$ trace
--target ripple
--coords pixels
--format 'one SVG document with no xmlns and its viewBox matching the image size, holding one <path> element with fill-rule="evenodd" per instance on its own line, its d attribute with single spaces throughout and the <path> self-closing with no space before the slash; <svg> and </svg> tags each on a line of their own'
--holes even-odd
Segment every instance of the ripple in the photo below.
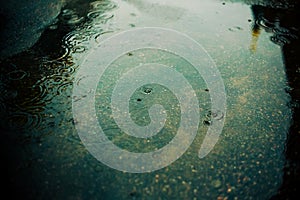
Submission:
<svg viewBox="0 0 300 200">
<path fill-rule="evenodd" d="M 43 87 L 46 92 L 46 96 L 43 101 L 48 101 L 48 102 L 52 101 L 55 96 L 62 95 L 63 95 L 65 99 L 65 96 L 69 96 L 70 91 L 68 91 L 69 87 L 70 89 L 72 85 L 72 79 L 71 79 L 68 77 L 60 75 L 55 74 L 46 78 L 43 83 Z"/>
<path fill-rule="evenodd" d="M 13 89 L 14 90 L 6 90 L 2 93 L 3 97 L 3 99 L 7 100 L 5 101 L 15 99 L 18 95 L 18 91 L 17 91 Z"/>
<path fill-rule="evenodd" d="M 89 12 L 87 15 L 88 18 L 92 19 L 100 17 L 100 18 L 104 16 L 105 14 L 101 11 L 91 11 L 93 12 Z"/>
<path fill-rule="evenodd" d="M 52 60 L 54 61 L 46 61 L 40 64 L 40 68 L 43 72 L 45 69 L 48 73 L 50 69 L 51 74 L 52 73 L 54 72 L 58 69 L 56 68 L 65 68 L 65 64 L 66 66 L 65 62 L 57 60 Z"/>
<path fill-rule="evenodd" d="M 270 37 L 271 41 L 275 43 L 276 44 L 280 45 L 281 46 L 285 46 L 283 45 L 288 44 L 291 42 L 287 39 L 288 38 L 282 35 L 274 35 L 276 36 L 272 36 Z"/>
<path fill-rule="evenodd" d="M 61 67 L 57 69 L 57 73 L 63 75 L 67 75 L 68 76 L 74 73 L 75 72 L 75 68 L 73 66 L 69 66 L 67 67 Z"/>
<path fill-rule="evenodd" d="M 79 17 L 79 16 L 76 11 L 75 11 L 71 9 L 65 9 L 60 13 L 62 13 L 61 16 L 62 16 L 61 20 L 65 22 L 66 24 L 71 25 L 75 25 L 82 22 L 84 19 L 84 17 Z"/>
<path fill-rule="evenodd" d="M 61 60 L 49 61 L 43 62 L 40 66 L 40 70 L 48 74 L 51 73 L 51 75 L 44 75 L 44 79 L 52 77 L 54 75 L 66 76 L 68 77 L 73 73 L 75 72 L 75 66 L 73 62 L 69 59 L 64 59 L 66 60 Z"/>
<path fill-rule="evenodd" d="M 62 16 L 67 17 L 65 16 L 69 16 L 75 13 L 76 12 L 70 9 L 65 9 L 63 10 L 62 11 Z"/>
<path fill-rule="evenodd" d="M 62 55 L 52 60 L 51 61 L 51 62 L 58 61 L 63 60 L 61 59 L 67 58 L 70 53 L 70 48 L 68 46 L 64 45 L 62 45 L 62 48 L 64 52 L 63 51 Z"/>
<path fill-rule="evenodd" d="M 24 112 L 19 112 L 11 114 L 7 119 L 6 118 L 8 128 L 14 130 L 25 130 L 32 129 L 38 127 L 41 122 L 41 116 L 38 114 L 32 114 Z"/>
<path fill-rule="evenodd" d="M 110 1 L 95 1 L 89 4 L 95 9 L 100 9 L 104 11 L 106 10 L 110 10 L 115 8 L 118 6 Z"/>
<path fill-rule="evenodd" d="M 44 100 L 45 96 L 46 98 L 47 93 L 47 89 L 43 83 L 42 84 L 42 80 L 39 81 L 35 84 L 33 85 L 32 89 L 34 92 L 34 97 L 29 100 L 29 102 L 34 102 Z"/>
<path fill-rule="evenodd" d="M 113 33 L 115 31 L 103 31 L 105 32 L 98 33 L 94 36 L 94 40 L 98 43 L 100 42 L 100 37 L 105 34 L 109 33 Z"/>
<path fill-rule="evenodd" d="M 68 91 L 67 91 L 70 87 L 71 89 L 72 83 L 73 82 L 66 82 L 68 83 L 64 83 L 59 86 L 56 91 L 56 94 L 59 95 L 63 94 L 67 94 Z"/>
<path fill-rule="evenodd" d="M 101 27 L 105 24 L 111 19 L 114 17 L 114 14 L 113 14 L 106 13 L 102 14 L 97 17 L 93 18 L 94 20 L 94 26 L 101 26 Z M 96 15 L 96 14 L 93 13 L 93 15 L 97 16 Z"/>
<path fill-rule="evenodd" d="M 71 48 L 83 42 L 88 41 L 88 37 L 82 34 L 74 32 L 72 32 L 68 34 L 63 38 L 64 44 L 65 44 L 70 48 Z"/>
<path fill-rule="evenodd" d="M 282 46 L 291 42 L 291 40 L 298 39 L 297 35 L 293 33 L 294 31 L 292 28 L 290 31 L 290 29 L 283 27 L 280 26 L 280 21 L 277 20 L 271 21 L 263 17 L 262 17 L 256 21 L 256 25 L 257 24 L 262 27 L 267 31 L 275 33 L 274 34 L 274 35 L 270 37 L 270 40 L 276 44 L 280 46 Z"/>
<path fill-rule="evenodd" d="M 266 29 L 270 29 L 269 30 L 274 28 L 275 26 L 273 22 L 271 22 L 264 18 L 260 18 L 262 19 L 258 19 L 256 22 L 256 24 L 260 25 L 261 26 Z"/>
<path fill-rule="evenodd" d="M 28 76 L 27 72 L 26 72 L 22 70 L 14 70 L 16 71 L 12 71 L 7 74 L 9 80 L 20 80 L 27 76 Z"/>
<path fill-rule="evenodd" d="M 67 24 L 72 25 L 78 24 L 79 23 L 83 21 L 84 19 L 84 17 L 80 17 L 76 15 L 72 15 L 72 16 L 67 22 Z"/>
<path fill-rule="evenodd" d="M 86 47 L 82 46 L 77 46 L 72 49 L 72 53 L 84 53 L 82 52 L 86 51 Z"/>
<path fill-rule="evenodd" d="M 51 76 L 53 77 L 50 78 L 50 82 L 53 84 L 61 84 L 69 81 L 70 80 L 66 77 L 59 75 L 55 75 L 57 74 Z"/>
</svg>

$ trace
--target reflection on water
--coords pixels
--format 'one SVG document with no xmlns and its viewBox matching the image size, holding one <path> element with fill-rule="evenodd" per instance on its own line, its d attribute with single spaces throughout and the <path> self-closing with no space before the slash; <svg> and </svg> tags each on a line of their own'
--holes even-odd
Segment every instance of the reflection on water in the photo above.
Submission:
<svg viewBox="0 0 300 200">
<path fill-rule="evenodd" d="M 7 184 L 26 198 L 33 199 L 217 199 L 269 199 L 279 191 L 284 191 L 293 186 L 285 178 L 289 178 L 289 164 L 296 167 L 293 161 L 298 158 L 284 145 L 290 140 L 288 130 L 297 132 L 300 128 L 294 123 L 290 124 L 292 116 L 297 121 L 299 95 L 299 77 L 293 73 L 299 64 L 298 60 L 290 61 L 295 55 L 292 48 L 298 43 L 299 29 L 286 21 L 293 13 L 281 8 L 264 8 L 268 5 L 250 5 L 239 3 L 208 1 L 199 2 L 195 0 L 188 3 L 181 1 L 121 1 L 95 1 L 89 0 L 74 4 L 70 3 L 63 8 L 57 19 L 46 29 L 37 43 L 30 49 L 13 57 L 1 60 L 0 89 L 0 108 L 2 141 L 1 145 L 5 153 L 6 165 L 9 169 Z M 201 77 L 194 76 L 193 69 L 180 58 L 162 51 L 151 51 L 143 49 L 127 53 L 114 62 L 99 83 L 96 97 L 98 122 L 104 125 L 104 129 L 108 137 L 117 145 L 130 151 L 146 152 L 163 146 L 174 137 L 174 132 L 178 127 L 180 111 L 178 102 L 170 90 L 159 85 L 151 84 L 137 89 L 129 103 L 132 118 L 137 124 L 144 125 L 150 121 L 146 111 L 154 102 L 165 106 L 168 116 L 167 121 L 163 131 L 151 140 L 132 138 L 121 132 L 111 117 L 110 96 L 114 82 L 123 74 L 118 66 L 129 67 L 139 62 L 156 60 L 176 66 L 195 87 L 197 95 L 202 97 L 200 103 L 201 123 L 195 141 L 184 155 L 170 166 L 154 172 L 142 174 L 123 173 L 110 168 L 93 158 L 80 141 L 74 126 L 78 121 L 72 117 L 72 88 L 75 75 L 87 53 L 102 41 L 115 33 L 133 28 L 155 26 L 175 29 L 191 36 L 205 48 L 214 60 L 223 78 L 227 94 L 227 110 L 225 126 L 220 139 L 212 152 L 205 158 L 199 159 L 197 155 L 212 117 L 223 116 L 210 110 L 209 91 Z M 294 63 L 295 68 L 287 68 Z"/>
</svg>

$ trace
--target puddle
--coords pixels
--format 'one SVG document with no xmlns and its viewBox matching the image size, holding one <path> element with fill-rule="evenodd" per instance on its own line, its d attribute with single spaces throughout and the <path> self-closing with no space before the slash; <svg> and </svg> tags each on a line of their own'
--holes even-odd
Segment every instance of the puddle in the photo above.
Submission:
<svg viewBox="0 0 300 200">
<path fill-rule="evenodd" d="M 3 136 L 2 144 L 9 169 L 8 187 L 11 187 L 26 199 L 220 199 L 269 199 L 290 187 L 286 178 L 288 160 L 293 163 L 293 157 L 288 154 L 286 145 L 289 141 L 289 132 L 300 129 L 292 123 L 298 111 L 297 92 L 300 88 L 297 84 L 297 75 L 292 76 L 288 68 L 291 51 L 286 50 L 294 41 L 298 41 L 299 29 L 281 19 L 282 12 L 288 16 L 294 14 L 286 11 L 288 4 L 275 7 L 268 5 L 244 3 L 239 1 L 180 1 L 136 0 L 90 1 L 67 3 L 55 20 L 47 27 L 35 45 L 19 54 L 1 60 L 0 91 L 1 132 Z M 144 48 L 130 49 L 117 57 L 108 65 L 94 89 L 87 80 L 88 76 L 76 77 L 83 64 L 87 63 L 86 57 L 96 50 L 107 39 L 123 32 L 144 27 L 160 27 L 177 31 L 191 38 L 203 48 L 213 61 L 222 79 L 226 93 L 226 111 L 213 108 L 210 95 L 217 90 L 201 77 L 191 62 L 182 55 L 163 49 Z M 144 153 L 156 151 L 151 158 L 155 163 L 164 154 L 159 150 L 173 141 L 182 124 L 184 109 L 199 113 L 198 122 L 188 121 L 184 134 L 190 134 L 188 130 L 196 129 L 195 137 L 188 148 L 177 158 L 177 150 L 169 151 L 166 160 L 175 156 L 175 161 L 160 169 L 146 173 L 129 173 L 113 169 L 97 160 L 87 149 L 76 128 L 91 121 L 96 121 L 111 143 L 129 152 Z M 111 105 L 115 88 L 119 80 L 125 75 L 134 82 L 135 77 L 125 73 L 145 63 L 158 63 L 178 71 L 189 83 L 193 92 L 182 86 L 180 91 L 189 103 L 182 105 L 176 94 L 170 88 L 157 83 L 149 83 L 136 88 L 128 100 L 128 115 L 137 126 L 146 127 L 153 122 L 163 127 L 157 134 L 146 137 L 127 134 L 119 125 L 114 114 L 121 120 L 126 116 Z M 224 122 L 222 132 L 212 151 L 200 159 L 198 154 L 208 130 L 220 122 Z M 89 107 L 90 100 L 81 108 L 83 120 L 73 116 L 74 103 L 83 102 L 93 94 L 95 115 L 84 109 Z M 113 43 L 108 56 L 119 45 L 126 49 L 126 42 Z M 84 95 L 74 95 L 73 88 L 78 86 Z M 156 78 L 155 70 L 150 66 L 146 73 Z M 183 145 L 189 143 L 189 135 L 180 139 Z M 167 80 L 173 80 L 171 74 L 159 74 Z M 126 93 L 127 84 L 121 84 L 119 91 Z M 279 9 L 278 14 L 266 15 L 273 9 Z M 191 49 L 183 54 L 198 56 Z M 93 134 L 91 127 L 82 130 L 89 134 Z M 155 40 L 160 36 L 153 35 L 148 42 Z M 194 108 L 193 98 L 197 99 L 198 107 Z M 94 67 L 89 76 L 99 72 Z M 155 116 L 150 109 L 154 108 L 159 111 Z M 117 154 L 105 155 L 114 159 Z M 153 121 L 153 116 L 164 121 Z M 94 59 L 101 62 L 101 55 Z M 175 80 L 174 85 L 179 85 L 179 80 Z M 199 60 L 205 64 L 209 61 Z"/>
</svg>

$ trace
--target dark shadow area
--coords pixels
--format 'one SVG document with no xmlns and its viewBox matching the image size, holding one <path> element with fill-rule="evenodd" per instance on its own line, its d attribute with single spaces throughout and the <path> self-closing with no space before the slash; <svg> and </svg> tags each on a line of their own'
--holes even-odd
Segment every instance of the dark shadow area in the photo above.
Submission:
<svg viewBox="0 0 300 200">
<path fill-rule="evenodd" d="M 48 77 L 53 75 L 55 71 L 61 71 L 60 78 L 68 78 L 70 74 L 63 74 L 64 70 L 72 68 L 74 64 L 70 55 L 70 47 L 64 44 L 63 38 L 72 31 L 83 26 L 89 20 L 86 16 L 90 8 L 90 1 L 80 0 L 75 1 L 81 5 L 80 9 L 72 4 L 58 4 L 65 6 L 54 9 L 58 14 L 49 16 L 45 14 L 45 19 L 40 19 L 39 16 L 29 12 L 30 8 L 23 6 L 26 2 L 21 3 L 14 11 L 13 6 L 14 1 L 9 3 L 1 2 L 0 17 L 0 28 L 1 32 L 0 37 L 2 48 L 0 59 L 0 112 L 1 156 L 2 160 L 1 169 L 2 185 L 3 196 L 7 195 L 12 199 L 35 199 L 39 191 L 34 190 L 33 182 L 39 178 L 33 176 L 35 170 L 33 166 L 40 161 L 35 154 L 39 151 L 38 147 L 43 139 L 48 136 L 47 133 L 40 134 L 39 130 L 45 116 L 43 113 L 46 109 L 47 99 L 45 99 L 50 88 L 44 88 L 38 87 L 38 83 Z M 23 24 L 18 28 L 27 27 L 18 34 L 16 33 L 17 29 L 14 24 Z M 38 6 L 45 6 L 41 0 L 42 5 L 31 3 L 36 8 L 33 12 L 42 11 Z M 49 134 L 55 126 L 55 122 L 51 122 L 47 127 Z M 30 31 L 30 23 L 29 19 L 36 21 Z M 48 6 L 60 1 L 46 1 Z M 28 13 L 22 15 L 20 10 L 25 9 Z M 46 67 L 40 63 L 50 63 Z M 2 31 L 11 25 L 11 29 Z M 32 153 L 31 147 L 37 151 Z M 43 23 L 40 28 L 38 23 Z M 29 35 L 23 35 L 27 31 Z M 53 199 L 50 197 L 44 197 L 47 199 Z M 10 45 L 13 43 L 19 43 L 15 45 Z M 38 28 L 38 32 L 34 31 Z"/>
<path fill-rule="evenodd" d="M 254 21 L 252 33 L 254 38 L 259 36 L 261 29 L 265 31 L 270 32 L 273 34 L 270 39 L 275 43 L 281 46 L 283 59 L 285 67 L 288 84 L 287 92 L 290 94 L 290 101 L 289 106 L 292 111 L 292 120 L 287 139 L 285 149 L 286 165 L 285 163 L 283 182 L 279 190 L 277 195 L 273 196 L 272 199 L 294 199 L 299 195 L 300 175 L 300 100 L 300 33 L 300 29 L 298 21 L 300 19 L 299 14 L 299 5 L 295 5 L 291 8 L 286 9 L 282 8 L 276 8 L 258 5 L 251 5 Z M 254 46 L 251 50 L 255 50 Z"/>
</svg>

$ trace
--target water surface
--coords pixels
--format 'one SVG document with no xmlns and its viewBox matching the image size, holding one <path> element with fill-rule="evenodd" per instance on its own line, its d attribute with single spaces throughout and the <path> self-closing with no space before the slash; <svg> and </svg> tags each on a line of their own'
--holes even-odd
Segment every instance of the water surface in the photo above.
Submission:
<svg viewBox="0 0 300 200">
<path fill-rule="evenodd" d="M 146 0 L 106 1 L 86 1 L 83 11 L 80 5 L 69 4 L 62 10 L 55 23 L 47 28 L 37 44 L 21 54 L 1 61 L 0 91 L 1 123 L 4 149 L 8 153 L 9 183 L 28 199 L 269 199 L 276 194 L 282 183 L 285 163 L 284 150 L 291 118 L 291 111 L 288 104 L 290 97 L 286 91 L 288 87 L 280 46 L 270 40 L 271 33 L 261 31 L 258 40 L 253 45 L 252 28 L 254 23 L 250 6 L 246 4 L 215 1 L 150 1 Z M 99 82 L 96 93 L 95 106 L 99 123 L 109 139 L 122 148 L 135 152 L 147 152 L 164 146 L 175 136 L 180 119 L 180 107 L 178 101 L 169 89 L 157 84 L 149 84 L 137 88 L 129 103 L 132 120 L 139 125 L 147 125 L 150 119 L 147 111 L 153 103 L 163 105 L 168 115 L 164 130 L 150 140 L 130 137 L 121 131 L 111 116 L 110 101 L 115 82 L 124 74 L 124 70 L 143 62 L 157 62 L 175 66 L 194 87 L 199 100 L 200 123 L 196 138 L 185 154 L 169 166 L 153 172 L 137 174 L 118 171 L 103 164 L 93 157 L 81 142 L 75 127 L 78 122 L 73 118 L 72 107 L 72 90 L 75 82 L 75 76 L 89 52 L 107 38 L 123 31 L 143 27 L 160 27 L 174 29 L 189 36 L 202 45 L 213 60 L 223 79 L 226 91 L 227 109 L 225 124 L 219 140 L 212 151 L 205 158 L 199 159 L 198 152 L 210 123 L 211 112 L 210 93 L 203 78 L 195 75 L 193 67 L 179 56 L 161 50 L 141 49 L 122 55 L 112 63 Z"/>
</svg>

